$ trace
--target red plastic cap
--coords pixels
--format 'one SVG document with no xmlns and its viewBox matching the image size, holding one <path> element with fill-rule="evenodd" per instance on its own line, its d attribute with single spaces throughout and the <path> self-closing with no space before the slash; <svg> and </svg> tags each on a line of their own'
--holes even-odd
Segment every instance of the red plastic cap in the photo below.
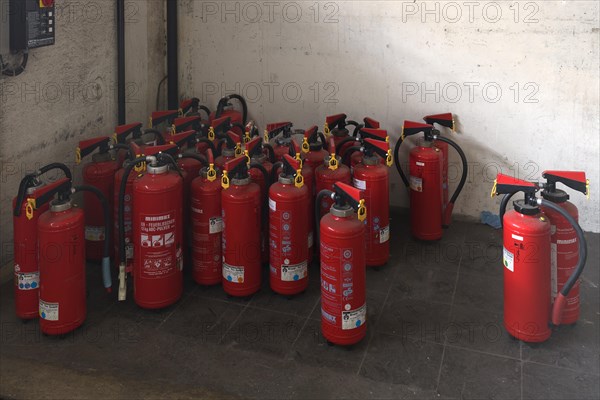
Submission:
<svg viewBox="0 0 600 400">
<path fill-rule="evenodd" d="M 229 127 L 231 119 L 231 117 L 225 116 L 227 117 L 223 117 L 215 119 L 214 119 L 211 126 L 216 130 L 225 126 Z"/>
<path fill-rule="evenodd" d="M 292 146 L 295 153 L 297 154 L 301 153 L 301 147 L 295 140 L 291 140 L 291 146 Z"/>
<path fill-rule="evenodd" d="M 336 125 L 344 121 L 347 117 L 347 115 L 342 113 L 340 114 L 339 114 L 328 116 L 326 118 L 326 123 L 330 126 Z"/>
<path fill-rule="evenodd" d="M 88 148 L 89 149 L 94 149 L 102 144 L 107 144 L 111 141 L 110 137 L 97 137 L 99 138 L 87 139 L 89 140 L 80 141 L 78 146 L 82 154 L 83 153 L 87 153 Z"/>
<path fill-rule="evenodd" d="M 360 202 L 361 198 L 362 191 L 350 185 L 346 184 L 342 182 L 337 182 L 333 185 L 335 186 L 342 191 L 351 198 L 358 203 Z"/>
<path fill-rule="evenodd" d="M 364 139 L 364 141 L 370 145 L 379 149 L 386 153 L 390 150 L 389 143 L 384 141 L 368 138 Z"/>
<path fill-rule="evenodd" d="M 261 143 L 262 139 L 259 137 L 255 137 L 255 138 L 251 140 L 245 144 L 245 150 L 247 150 L 249 154 L 252 154 L 253 150 Z"/>
<path fill-rule="evenodd" d="M 177 146 L 181 147 L 190 141 L 190 140 L 196 133 L 197 132 L 193 130 L 189 130 L 189 131 L 184 132 L 169 136 L 169 140 L 170 142 L 177 145 Z"/>
<path fill-rule="evenodd" d="M 179 128 L 191 125 L 195 122 L 200 122 L 202 117 L 198 116 L 192 116 L 190 117 L 179 117 L 174 120 L 174 124 L 177 130 L 177 128 Z"/>
<path fill-rule="evenodd" d="M 63 185 L 71 181 L 67 178 L 62 178 L 50 183 L 45 185 L 38 189 L 34 191 L 32 195 L 28 195 L 27 197 L 37 199 L 43 195 L 53 191 Z"/>
<path fill-rule="evenodd" d="M 121 143 L 124 142 L 125 137 L 134 132 L 141 129 L 143 124 L 139 122 L 135 122 L 137 123 L 133 123 L 124 125 L 117 126 L 115 129 L 115 132 L 117 136 L 117 140 Z"/>
<path fill-rule="evenodd" d="M 429 115 L 425 117 L 424 116 L 424 121 L 428 123 L 428 124 L 432 124 L 436 123 L 442 126 L 448 127 L 449 128 L 453 128 L 454 122 L 454 118 L 452 113 L 444 113 L 442 114 Z"/>
<path fill-rule="evenodd" d="M 151 113 L 151 116 L 153 125 L 155 124 L 159 124 L 170 119 L 176 118 L 179 114 L 179 110 L 167 110 L 165 111 L 155 111 Z"/>
<path fill-rule="evenodd" d="M 369 117 L 365 117 L 363 121 L 364 121 L 365 128 L 369 128 L 378 129 L 380 128 L 380 122 Z"/>
<path fill-rule="evenodd" d="M 317 133 L 318 129 L 318 126 L 315 125 L 305 130 L 304 135 L 305 138 L 308 139 L 312 136 Z"/>
<path fill-rule="evenodd" d="M 388 135 L 387 130 L 380 129 L 374 128 L 362 128 L 360 131 L 365 133 L 370 136 L 377 138 L 384 141 L 388 138 Z"/>
<path fill-rule="evenodd" d="M 561 178 L 566 180 L 573 181 L 581 183 L 587 184 L 586 173 L 582 171 L 567 171 L 547 170 L 542 173 L 543 178 L 547 178 L 550 176 Z"/>
<path fill-rule="evenodd" d="M 498 185 L 502 185 L 519 186 L 525 187 L 538 188 L 537 187 L 534 183 L 527 181 L 515 178 L 511 176 L 505 175 L 501 173 L 497 175 L 496 181 Z"/>
<path fill-rule="evenodd" d="M 295 170 L 301 169 L 300 168 L 300 161 L 296 159 L 288 154 L 284 154 L 283 157 L 285 161 L 289 166 Z"/>
<path fill-rule="evenodd" d="M 336 149 L 335 142 L 333 136 L 330 136 L 328 140 L 329 144 L 328 143 L 329 153 L 331 154 L 335 154 L 335 147 Z"/>
<path fill-rule="evenodd" d="M 229 172 L 233 170 L 241 165 L 241 163 L 245 163 L 247 162 L 246 157 L 237 157 L 225 163 L 224 168 L 224 170 Z"/>
<path fill-rule="evenodd" d="M 239 135 L 234 132 L 230 130 L 230 131 L 227 132 L 228 137 L 236 144 L 240 144 L 241 143 L 241 139 Z"/>
</svg>

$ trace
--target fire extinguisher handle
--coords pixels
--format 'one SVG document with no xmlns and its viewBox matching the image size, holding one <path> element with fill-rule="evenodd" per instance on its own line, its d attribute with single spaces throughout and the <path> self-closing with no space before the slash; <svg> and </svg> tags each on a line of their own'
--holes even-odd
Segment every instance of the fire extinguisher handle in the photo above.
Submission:
<svg viewBox="0 0 600 400">
<path fill-rule="evenodd" d="M 577 235 L 579 256 L 578 263 L 559 293 L 554 304 L 552 312 L 552 323 L 559 326 L 561 322 L 562 312 L 566 304 L 566 299 L 574 285 L 575 285 L 584 269 L 587 259 L 587 243 L 582 229 L 575 219 L 561 207 L 550 201 L 542 199 L 537 199 L 537 203 L 543 207 L 551 209 L 561 215 L 574 229 Z"/>
<path fill-rule="evenodd" d="M 230 100 L 235 99 L 241 103 L 242 107 L 242 116 L 243 114 L 242 121 L 243 125 L 246 125 L 247 121 L 248 110 L 246 101 L 241 95 L 235 94 L 231 94 L 221 98 L 217 106 L 217 109 L 215 114 L 215 118 L 220 118 L 225 108 L 228 104 Z"/>
<path fill-rule="evenodd" d="M 499 212 L 500 226 L 503 227 L 503 219 L 505 212 L 506 214 L 506 209 L 510 200 L 517 192 L 516 191 L 514 192 L 505 194 L 501 201 L 500 208 Z"/>
<path fill-rule="evenodd" d="M 345 151 L 342 157 L 342 164 L 350 165 L 349 164 L 349 160 L 353 153 L 362 151 L 362 147 L 360 146 L 352 146 Z"/>
<path fill-rule="evenodd" d="M 86 191 L 94 194 L 98 199 L 102 205 L 105 228 L 103 249 L 102 270 L 103 283 L 105 288 L 108 292 L 111 292 L 112 288 L 111 268 L 110 261 L 110 243 L 112 223 L 111 220 L 111 213 L 108 201 L 102 192 L 96 187 L 88 185 L 82 185 L 74 188 L 74 192 Z"/>
<path fill-rule="evenodd" d="M 56 169 L 60 169 L 65 175 L 68 180 L 72 180 L 72 174 L 69 168 L 65 164 L 61 163 L 52 163 L 47 165 L 32 173 L 26 175 L 20 182 L 17 197 L 15 208 L 13 211 L 13 215 L 19 217 L 21 210 L 21 206 L 25 198 L 27 190 L 30 188 L 36 178 L 52 170 Z"/>
<path fill-rule="evenodd" d="M 458 144 L 451 140 L 441 136 L 437 136 L 435 139 L 446 143 L 454 148 L 460 156 L 462 164 L 462 173 L 461 178 L 458 185 L 449 201 L 444 214 L 444 225 L 449 225 L 454 205 L 464 186 L 466 182 L 468 174 L 468 164 L 466 156 L 463 150 Z"/>
</svg>

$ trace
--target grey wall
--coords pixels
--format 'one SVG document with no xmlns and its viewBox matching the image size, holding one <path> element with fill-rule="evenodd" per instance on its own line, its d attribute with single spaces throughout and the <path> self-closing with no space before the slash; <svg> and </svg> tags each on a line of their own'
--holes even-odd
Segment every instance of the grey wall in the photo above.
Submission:
<svg viewBox="0 0 600 400">
<path fill-rule="evenodd" d="M 26 72 L 16 78 L 0 77 L 0 156 L 1 170 L 0 211 L 1 265 L 12 259 L 12 221 L 9 204 L 16 191 L 22 175 L 50 162 L 61 161 L 73 166 L 75 148 L 80 140 L 103 135 L 111 135 L 117 122 L 116 98 L 116 44 L 115 1 L 84 2 L 57 0 L 56 42 L 54 46 L 31 50 Z M 163 1 L 127 1 L 127 54 L 128 121 L 147 121 L 149 113 L 154 107 L 157 84 L 165 73 Z M 78 166 L 73 172 L 79 178 L 82 170 Z"/>
<path fill-rule="evenodd" d="M 599 231 L 599 30 L 598 3 L 590 1 L 452 2 L 353 1 L 319 2 L 221 2 L 180 0 L 182 25 L 181 68 L 182 87 L 214 108 L 219 97 L 231 91 L 241 91 L 250 101 L 250 114 L 261 124 L 290 119 L 300 128 L 316 124 L 322 126 L 326 115 L 345 111 L 353 120 L 369 115 L 382 121 L 395 143 L 404 119 L 419 120 L 426 114 L 453 112 L 457 117 L 459 132 L 451 136 L 462 145 L 470 160 L 470 180 L 455 209 L 456 213 L 477 218 L 482 210 L 497 211 L 499 199 L 489 199 L 494 177 L 500 171 L 523 178 L 538 179 L 544 169 L 586 169 L 592 183 L 592 194 L 589 202 L 580 194 L 572 195 L 583 216 L 582 224 L 585 229 Z M 408 206 L 406 190 L 393 170 L 391 185 L 392 204 Z M 458 168 L 451 168 L 456 185 Z"/>
</svg>

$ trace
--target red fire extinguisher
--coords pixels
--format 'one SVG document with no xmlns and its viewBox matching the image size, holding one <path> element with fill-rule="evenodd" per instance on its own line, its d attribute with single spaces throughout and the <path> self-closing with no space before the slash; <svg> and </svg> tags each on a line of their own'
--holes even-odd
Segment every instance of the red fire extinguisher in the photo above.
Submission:
<svg viewBox="0 0 600 400">
<path fill-rule="evenodd" d="M 318 132 L 318 128 L 316 125 L 305 130 L 303 136 L 302 151 L 304 155 L 303 159 L 304 163 L 308 165 L 314 170 L 323 163 L 324 159 L 329 156 L 329 152 L 324 148 L 327 142 L 322 132 Z"/>
<path fill-rule="evenodd" d="M 221 213 L 221 183 L 218 179 L 218 173 L 215 168 L 212 150 L 208 149 L 207 154 L 208 166 L 202 168 L 199 176 L 192 181 L 191 194 L 191 216 L 193 233 L 192 248 L 193 278 L 200 285 L 215 285 L 221 283 L 222 277 L 222 245 L 221 236 L 223 228 L 223 221 Z"/>
<path fill-rule="evenodd" d="M 184 132 L 189 130 L 200 131 L 204 124 L 199 114 L 194 116 L 182 117 L 175 118 L 173 124 L 175 134 L 178 133 Z"/>
<path fill-rule="evenodd" d="M 223 260 L 222 277 L 223 287 L 226 293 L 231 296 L 244 297 L 252 295 L 260 289 L 261 281 L 261 254 L 260 250 L 261 234 L 261 227 L 264 222 L 266 211 L 262 203 L 259 185 L 251 181 L 248 172 L 247 157 L 240 157 L 226 162 L 221 181 L 223 189 L 221 193 L 222 216 L 223 220 L 222 244 Z M 258 166 L 250 164 L 250 169 Z M 265 181 L 270 180 L 265 175 Z"/>
<path fill-rule="evenodd" d="M 389 142 L 389 137 L 386 130 L 370 128 L 361 128 L 355 137 L 348 138 L 346 139 L 340 142 L 336 148 L 336 153 L 339 154 L 342 159 L 342 163 L 350 167 L 352 172 L 353 167 L 361 162 L 363 157 L 363 153 L 356 150 L 359 150 L 363 142 L 367 138 L 380 141 Z M 379 158 L 380 162 L 385 165 L 386 163 L 385 158 Z M 350 148 L 345 144 L 351 143 Z M 340 153 L 341 149 L 345 149 L 343 153 Z M 349 138 L 350 142 L 347 141 Z"/>
<path fill-rule="evenodd" d="M 442 180 L 443 202 L 445 208 L 447 206 L 449 198 L 449 188 L 448 167 L 449 163 L 448 158 L 448 144 L 445 142 L 436 140 L 432 143 L 436 148 L 440 149 L 442 156 Z M 444 114 L 431 115 L 424 117 L 424 121 L 428 124 L 432 125 L 437 124 L 443 127 L 450 128 L 453 132 L 455 129 L 455 121 L 452 113 L 446 113 Z M 433 129 L 432 134 L 435 136 L 440 136 L 441 132 L 437 129 Z"/>
<path fill-rule="evenodd" d="M 107 200 L 109 198 L 109 206 L 113 209 L 114 183 L 114 177 L 119 167 L 119 165 L 113 149 L 120 149 L 129 150 L 128 146 L 124 144 L 113 144 L 110 137 L 100 137 L 79 142 L 75 155 L 77 166 L 81 163 L 82 159 L 98 150 L 92 157 L 92 161 L 84 165 L 82 173 L 84 184 L 93 186 L 99 189 Z M 86 223 L 85 227 L 86 257 L 91 260 L 100 260 L 102 257 L 102 252 L 106 235 L 104 231 L 105 223 L 102 215 L 96 211 L 101 208 L 97 197 L 90 192 L 84 193 L 85 215 L 85 219 Z"/>
<path fill-rule="evenodd" d="M 433 126 L 416 122 L 404 121 L 402 134 L 395 147 L 394 154 L 394 163 L 404 183 L 410 190 L 411 235 L 421 240 L 437 240 L 442 238 L 442 228 L 449 226 L 454 205 L 463 188 L 468 174 L 468 167 L 465 154 L 457 144 L 449 139 L 433 134 Z M 447 143 L 457 151 L 462 161 L 462 175 L 460 181 L 446 208 L 443 203 L 443 157 L 440 149 L 433 144 L 434 141 Z M 405 137 L 413 135 L 424 132 L 424 139 L 410 151 L 409 164 L 410 180 L 406 178 L 400 164 L 398 153 Z"/>
<path fill-rule="evenodd" d="M 220 141 L 217 147 L 217 152 L 221 153 L 215 160 L 215 164 L 219 169 L 223 169 L 225 164 L 229 161 L 240 156 L 242 153 L 241 142 L 241 137 L 232 130 L 228 130 L 226 134 L 220 136 Z"/>
<path fill-rule="evenodd" d="M 369 117 L 365 117 L 363 120 L 364 124 L 363 125 L 364 128 L 373 129 L 380 129 L 380 122 L 374 119 Z"/>
<path fill-rule="evenodd" d="M 87 310 L 86 305 L 85 242 L 84 213 L 82 209 L 73 206 L 70 194 L 87 190 L 97 196 L 101 203 L 106 224 L 105 230 L 110 237 L 110 209 L 107 200 L 99 189 L 92 186 L 81 186 L 72 188 L 70 179 L 65 179 L 60 185 L 31 201 L 33 210 L 38 209 L 49 203 L 49 209 L 39 216 L 37 225 L 38 237 L 38 255 L 40 276 L 39 305 L 40 329 L 44 335 L 60 335 L 68 333 L 76 329 L 84 322 Z M 112 284 L 110 268 L 110 239 L 104 242 L 102 266 L 103 283 L 106 290 L 110 293 Z M 54 195 L 58 195 L 57 199 L 53 201 Z"/>
<path fill-rule="evenodd" d="M 219 118 L 230 117 L 233 131 L 241 137 L 244 133 L 245 125 L 247 124 L 248 112 L 247 104 L 245 100 L 241 95 L 235 94 L 231 94 L 221 98 L 214 113 L 210 114 L 210 121 L 211 123 Z M 242 110 L 241 112 L 232 108 L 231 100 L 235 99 L 240 103 Z"/>
<path fill-rule="evenodd" d="M 266 126 L 264 133 L 264 142 L 269 144 L 272 139 L 275 143 L 273 146 L 275 161 L 282 161 L 284 154 L 289 154 L 291 141 L 293 141 L 292 136 L 292 131 L 291 129 L 293 125 L 291 122 L 281 122 L 277 123 L 271 123 Z"/>
<path fill-rule="evenodd" d="M 43 167 L 33 173 L 28 174 L 21 180 L 17 195 L 13 200 L 14 264 L 14 277 L 15 289 L 14 294 L 16 314 L 18 318 L 25 320 L 37 318 L 39 314 L 39 272 L 37 250 L 38 239 L 37 224 L 39 216 L 50 208 L 47 203 L 41 204 L 38 209 L 34 211 L 33 206 L 35 200 L 60 186 L 66 181 L 71 181 L 71 172 L 65 164 L 54 163 Z M 45 184 L 38 178 L 45 173 L 57 169 L 61 169 L 67 177 L 49 184 Z"/>
<path fill-rule="evenodd" d="M 137 176 L 134 180 L 132 189 L 133 205 L 132 225 L 133 229 L 134 257 L 133 277 L 134 299 L 138 306 L 149 309 L 163 308 L 173 304 L 179 300 L 183 291 L 182 211 L 183 183 L 182 175 L 173 156 L 162 152 L 154 156 L 139 157 L 126 167 L 119 192 L 120 259 L 125 260 L 124 219 L 124 201 L 127 178 L 136 164 L 147 162 L 146 172 Z M 126 284 L 125 263 L 121 262 L 119 269 L 119 300 L 126 300 Z"/>
<path fill-rule="evenodd" d="M 333 136 L 335 143 L 336 147 L 343 140 L 348 138 L 355 137 L 359 130 L 362 126 L 357 122 L 349 120 L 350 121 L 346 121 L 347 115 L 345 114 L 338 114 L 326 117 L 326 121 L 324 127 L 324 133 L 326 137 Z M 347 127 L 352 125 L 354 129 L 351 135 Z M 351 143 L 348 143 L 340 150 L 345 151 L 346 147 L 350 147 Z"/>
<path fill-rule="evenodd" d="M 316 192 L 318 193 L 323 190 L 332 190 L 335 183 L 340 182 L 350 185 L 351 183 L 351 173 L 349 168 L 345 165 L 340 163 L 341 159 L 335 152 L 335 142 L 332 136 L 329 139 L 329 150 L 330 154 L 324 159 L 323 163 L 316 168 L 315 173 L 315 184 Z M 332 199 L 324 198 L 321 203 L 315 203 L 319 205 L 318 209 L 321 215 L 324 215 L 328 211 L 332 204 Z"/>
<path fill-rule="evenodd" d="M 504 312 L 504 326 L 512 337 L 528 342 L 543 342 L 551 336 L 549 322 L 560 326 L 570 292 L 575 285 L 584 268 L 587 257 L 587 244 L 582 230 L 573 217 L 561 206 L 542 198 L 535 198 L 540 185 L 499 174 L 492 190 L 492 195 L 507 194 L 501 203 L 501 213 L 506 206 L 509 196 L 519 191 L 525 194 L 524 199 L 513 202 L 514 209 L 503 214 L 503 219 Z M 541 207 L 551 210 L 566 220 L 575 230 L 577 237 L 579 257 L 576 267 L 572 271 L 553 304 L 551 296 L 551 235 L 551 224 L 547 216 L 541 211 Z"/>
<path fill-rule="evenodd" d="M 277 182 L 272 185 L 269 191 L 269 201 L 270 285 L 274 292 L 284 295 L 293 295 L 301 293 L 308 287 L 308 244 L 306 239 L 309 232 L 309 205 L 311 201 L 311 196 L 307 187 L 305 186 L 301 171 L 301 161 L 293 158 L 286 154 L 283 158 L 283 166 Z"/>
<path fill-rule="evenodd" d="M 319 226 L 321 265 L 321 324 L 322 334 L 329 343 L 340 345 L 352 345 L 363 339 L 366 334 L 366 318 L 367 314 L 366 295 L 365 236 L 365 226 L 364 221 L 367 216 L 367 211 L 360 190 L 340 182 L 334 184 L 333 191 L 323 190 L 317 195 L 317 204 L 330 197 L 334 202 L 328 214 L 321 219 L 319 214 L 315 213 L 316 221 Z"/>
<path fill-rule="evenodd" d="M 353 151 L 360 152 L 363 156 L 360 162 L 353 167 L 353 186 L 363 191 L 363 197 L 370 210 L 366 225 L 366 265 L 370 267 L 382 266 L 388 261 L 390 252 L 389 243 L 390 228 L 389 219 L 389 173 L 388 169 L 392 164 L 392 157 L 389 143 L 368 138 L 363 140 L 363 144 L 357 151 L 353 146 L 347 151 L 346 155 L 353 155 Z M 383 158 L 385 165 L 380 162 Z"/>
</svg>

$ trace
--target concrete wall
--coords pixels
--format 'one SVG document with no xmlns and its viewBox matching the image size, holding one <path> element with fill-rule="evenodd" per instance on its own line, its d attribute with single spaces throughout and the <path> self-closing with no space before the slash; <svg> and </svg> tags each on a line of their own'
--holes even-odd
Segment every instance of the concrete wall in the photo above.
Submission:
<svg viewBox="0 0 600 400">
<path fill-rule="evenodd" d="M 390 1 L 284 2 L 234 2 L 181 0 L 181 89 L 198 97 L 214 108 L 219 97 L 232 91 L 240 92 L 250 100 L 250 115 L 261 124 L 290 119 L 299 128 L 323 123 L 325 115 L 344 112 L 355 120 L 369 115 L 381 121 L 396 142 L 403 119 L 420 120 L 424 115 L 451 111 L 457 115 L 458 133 L 451 136 L 464 147 L 470 162 L 470 179 L 455 209 L 456 213 L 477 218 L 482 210 L 497 211 L 499 200 L 489 196 L 495 174 L 500 171 L 528 179 L 538 179 L 544 169 L 586 169 L 592 184 L 591 199 L 587 202 L 581 194 L 572 195 L 583 216 L 582 225 L 586 230 L 599 231 L 599 46 L 599 11 L 597 2 L 585 1 L 484 2 L 394 2 Z M 392 204 L 407 206 L 407 193 L 394 170 L 392 174 Z M 458 180 L 458 169 L 454 163 L 454 181 Z"/>
<path fill-rule="evenodd" d="M 74 150 L 80 140 L 103 135 L 111 135 L 117 122 L 116 69 L 117 64 L 116 45 L 116 23 L 114 2 L 105 1 L 85 2 L 57 0 L 56 42 L 54 46 L 31 50 L 26 72 L 15 78 L 0 77 L 0 146 L 1 180 L 0 200 L 1 208 L 0 239 L 2 244 L 0 266 L 12 258 L 12 221 L 9 204 L 17 190 L 19 181 L 24 174 L 50 162 L 61 161 L 73 166 Z M 157 84 L 164 74 L 164 24 L 163 1 L 127 1 L 127 49 L 129 62 L 127 66 L 128 121 L 140 120 L 146 123 L 149 113 L 154 107 Z M 79 179 L 81 168 L 75 168 L 75 174 Z"/>
</svg>

